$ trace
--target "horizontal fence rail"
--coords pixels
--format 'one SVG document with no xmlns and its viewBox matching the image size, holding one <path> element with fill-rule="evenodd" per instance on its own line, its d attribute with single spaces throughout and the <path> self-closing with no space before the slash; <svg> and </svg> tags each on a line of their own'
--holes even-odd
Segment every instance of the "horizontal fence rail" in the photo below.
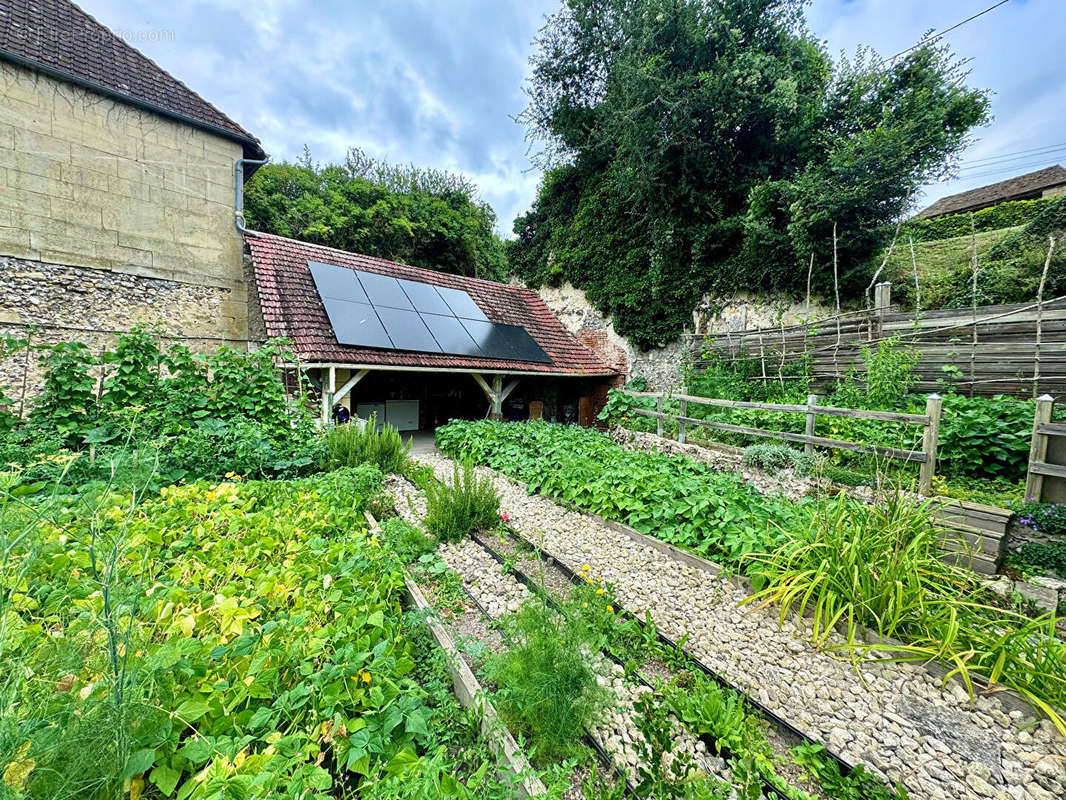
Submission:
<svg viewBox="0 0 1066 800">
<path fill-rule="evenodd" d="M 630 397 L 656 400 L 656 410 L 634 408 L 631 413 L 657 419 L 657 435 L 664 436 L 664 422 L 673 421 L 679 425 L 678 441 L 685 444 L 687 436 L 686 427 L 691 425 L 743 435 L 775 439 L 803 444 L 805 452 L 812 453 L 815 447 L 875 454 L 891 459 L 920 463 L 919 491 L 925 495 L 930 492 L 936 465 L 939 428 L 943 401 L 939 395 L 932 394 L 927 397 L 925 414 L 892 412 L 818 405 L 818 395 L 809 395 L 807 405 L 761 403 L 694 396 L 682 393 L 673 395 L 655 392 L 640 392 L 622 389 L 622 393 Z M 819 416 L 855 418 L 913 424 L 923 427 L 922 450 L 910 450 L 830 438 L 815 435 L 816 421 Z M 805 432 L 778 431 L 690 417 L 687 411 L 689 403 L 720 408 L 757 410 L 780 413 L 805 414 Z M 680 401 L 680 413 L 673 414 L 663 411 L 663 403 L 668 399 Z"/>
</svg>

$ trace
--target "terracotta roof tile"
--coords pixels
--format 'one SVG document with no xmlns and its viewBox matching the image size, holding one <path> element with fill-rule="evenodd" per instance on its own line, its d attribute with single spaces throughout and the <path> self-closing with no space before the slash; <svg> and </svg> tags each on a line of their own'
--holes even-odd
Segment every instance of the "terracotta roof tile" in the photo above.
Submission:
<svg viewBox="0 0 1066 800">
<path fill-rule="evenodd" d="M 262 147 L 254 136 L 95 19 L 67 0 L 0 0 L 0 57 L 44 70 L 90 88 L 151 105 L 160 112 L 209 129 L 244 143 L 247 156 L 263 158 Z"/>
<path fill-rule="evenodd" d="M 551 312 L 534 290 L 419 268 L 273 235 L 257 234 L 245 238 L 253 261 L 256 287 L 268 336 L 290 338 L 301 361 L 447 369 L 498 370 L 580 375 L 612 375 L 619 374 L 574 338 Z M 467 291 L 491 321 L 524 327 L 552 360 L 546 363 L 376 349 L 338 344 L 306 262 L 310 260 Z"/>
</svg>

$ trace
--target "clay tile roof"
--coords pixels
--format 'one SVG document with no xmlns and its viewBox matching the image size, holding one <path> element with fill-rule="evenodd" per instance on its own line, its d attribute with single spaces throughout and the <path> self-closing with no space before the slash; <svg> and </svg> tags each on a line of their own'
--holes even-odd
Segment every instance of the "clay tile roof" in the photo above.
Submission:
<svg viewBox="0 0 1066 800">
<path fill-rule="evenodd" d="M 414 367 L 463 370 L 498 370 L 573 375 L 614 375 L 619 374 L 569 334 L 534 290 L 424 269 L 268 234 L 256 234 L 245 237 L 254 264 L 254 278 L 267 336 L 289 338 L 300 360 L 306 362 Z M 310 260 L 466 291 L 492 322 L 523 326 L 553 361 L 545 363 L 367 348 L 338 344 L 306 262 Z"/>
<path fill-rule="evenodd" d="M 254 136 L 107 28 L 68 0 L 1 0 L 0 5 L 0 57 L 121 100 L 144 106 L 156 112 L 243 142 L 247 157 L 261 158 L 265 155 L 259 142 Z"/>
<path fill-rule="evenodd" d="M 945 197 L 938 200 L 918 213 L 917 217 L 934 217 L 963 212 L 979 210 L 1005 201 L 1038 197 L 1043 190 L 1066 184 L 1066 170 L 1060 164 L 992 184 Z"/>
</svg>

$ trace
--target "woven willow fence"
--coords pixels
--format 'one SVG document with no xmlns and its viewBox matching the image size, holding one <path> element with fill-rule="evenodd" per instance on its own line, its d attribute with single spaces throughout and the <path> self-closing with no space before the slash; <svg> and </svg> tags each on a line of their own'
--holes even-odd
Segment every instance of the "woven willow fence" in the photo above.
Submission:
<svg viewBox="0 0 1066 800">
<path fill-rule="evenodd" d="M 854 367 L 861 378 L 863 364 L 861 348 L 896 338 L 919 351 L 917 391 L 936 391 L 946 382 L 969 394 L 1066 395 L 1066 296 L 1039 302 L 906 313 L 889 311 L 890 290 L 879 287 L 883 299 L 878 308 L 843 313 L 805 324 L 710 334 L 687 334 L 693 356 L 712 354 L 727 364 L 743 360 L 758 360 L 758 372 L 751 380 L 797 380 L 787 374 L 789 360 L 805 355 L 810 359 L 810 372 L 819 386 L 839 378 Z"/>
</svg>

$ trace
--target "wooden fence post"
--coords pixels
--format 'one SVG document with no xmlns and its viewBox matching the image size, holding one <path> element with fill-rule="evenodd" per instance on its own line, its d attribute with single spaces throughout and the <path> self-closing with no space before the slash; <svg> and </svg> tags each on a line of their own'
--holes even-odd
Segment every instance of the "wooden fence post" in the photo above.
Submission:
<svg viewBox="0 0 1066 800">
<path fill-rule="evenodd" d="M 814 413 L 814 406 L 818 404 L 818 395 L 807 395 L 807 425 L 803 432 L 810 436 L 814 436 L 814 421 L 818 419 L 818 415 Z M 805 442 L 803 448 L 804 452 L 810 455 L 814 452 L 814 446 L 809 442 Z"/>
<path fill-rule="evenodd" d="M 816 414 L 813 409 L 818 403 L 819 395 L 810 393 L 807 397 L 807 406 L 808 410 L 806 414 L 805 435 L 812 438 L 815 434 Z M 814 446 L 811 442 L 804 443 L 804 452 L 809 455 L 814 453 Z"/>
<path fill-rule="evenodd" d="M 679 425 L 678 442 L 682 444 L 686 443 L 686 424 L 680 419 L 678 419 Z M 687 400 L 683 398 L 679 400 L 680 406 L 679 417 L 687 417 Z M 687 387 L 681 387 L 681 395 L 687 394 Z"/>
<path fill-rule="evenodd" d="M 922 451 L 926 459 L 921 463 L 919 479 L 919 493 L 924 494 L 929 494 L 932 486 L 932 479 L 936 469 L 938 438 L 942 406 L 942 398 L 936 393 L 928 395 L 925 413 L 929 417 L 929 421 L 924 430 Z"/>
<path fill-rule="evenodd" d="M 659 415 L 657 418 L 657 435 L 662 437 L 664 432 L 664 427 L 662 415 L 663 409 L 663 396 L 660 392 L 656 400 L 656 409 Z"/>
<path fill-rule="evenodd" d="M 1039 427 L 1050 422 L 1054 403 L 1054 398 L 1046 394 L 1036 399 L 1033 429 L 1026 482 L 1025 499 L 1039 502 L 1042 494 L 1043 476 L 1031 471 L 1033 464 L 1045 461 L 1047 453 L 1048 441 L 1048 435 L 1038 432 Z"/>
</svg>

